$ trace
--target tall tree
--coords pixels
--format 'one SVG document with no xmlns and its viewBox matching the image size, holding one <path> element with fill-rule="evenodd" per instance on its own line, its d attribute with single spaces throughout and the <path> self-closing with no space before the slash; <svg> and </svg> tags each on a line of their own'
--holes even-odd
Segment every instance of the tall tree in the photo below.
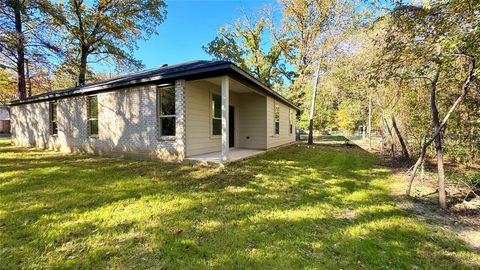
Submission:
<svg viewBox="0 0 480 270">
<path fill-rule="evenodd" d="M 282 23 L 275 36 L 287 59 L 296 69 L 298 76 L 291 88 L 294 93 L 293 100 L 303 108 L 307 107 L 309 97 L 306 93 L 305 85 L 313 79 L 311 100 L 309 119 L 309 143 L 313 143 L 313 123 L 318 85 L 322 81 L 318 78 L 328 69 L 328 65 L 333 61 L 335 54 L 342 42 L 341 37 L 353 27 L 357 18 L 357 14 L 355 9 L 356 5 L 355 1 L 333 0 L 322 1 L 306 0 L 282 0 L 280 2 L 283 8 L 283 14 Z"/>
<path fill-rule="evenodd" d="M 416 170 L 423 160 L 427 147 L 434 141 L 437 160 L 438 188 L 440 207 L 446 209 L 446 200 L 443 145 L 442 144 L 442 135 L 449 118 L 468 93 L 471 82 L 476 79 L 477 68 L 476 63 L 480 54 L 477 46 L 480 23 L 477 16 L 480 10 L 480 3 L 467 4 L 463 1 L 456 0 L 447 2 L 439 1 L 432 1 L 421 6 L 401 5 L 392 12 L 391 21 L 389 30 L 391 34 L 387 40 L 387 51 L 399 65 L 403 65 L 407 68 L 413 67 L 410 78 L 424 81 L 429 91 L 433 133 L 421 148 L 421 152 L 413 171 L 411 181 L 415 175 Z M 459 67 L 462 78 L 456 83 L 461 85 L 460 90 L 453 94 L 458 96 L 446 112 L 442 121 L 440 115 L 438 96 L 438 89 L 452 80 L 459 78 Z M 406 193 L 410 192 L 411 183 Z"/>
<path fill-rule="evenodd" d="M 269 26 L 266 18 L 262 17 L 262 13 L 255 15 L 248 15 L 244 12 L 243 17 L 236 20 L 233 24 L 229 24 L 219 29 L 217 36 L 203 48 L 207 53 L 211 55 L 216 59 L 228 60 L 235 63 L 244 69 L 248 70 L 259 80 L 268 86 L 278 90 L 280 86 L 284 84 L 284 81 L 292 78 L 293 74 L 287 70 L 281 48 L 275 40 L 269 42 L 270 35 Z"/>
<path fill-rule="evenodd" d="M 40 70 L 44 70 L 51 66 L 51 58 L 58 50 L 51 42 L 51 37 L 54 32 L 46 22 L 46 16 L 41 11 L 41 6 L 48 2 L 48 0 L 8 0 L 0 2 L 0 66 L 8 72 L 16 72 L 17 97 L 23 99 L 33 91 L 38 92 L 37 86 L 32 83 L 38 75 Z"/>
<path fill-rule="evenodd" d="M 92 1 L 74 0 L 69 0 L 62 2 L 58 2 L 42 7 L 52 18 L 52 24 L 56 25 L 62 33 L 62 44 L 67 44 L 64 49 L 65 65 L 69 66 L 69 72 L 77 76 L 79 85 L 85 84 L 87 80 L 88 64 L 97 62 L 106 61 L 114 64 L 118 70 L 133 70 L 143 67 L 142 63 L 133 57 L 133 53 L 139 39 L 148 39 L 151 35 L 156 33 L 157 26 L 163 22 L 166 16 L 166 3 L 162 0 L 133 0 L 129 1 L 117 0 L 96 0 Z"/>
<path fill-rule="evenodd" d="M 27 94 L 26 90 L 25 69 L 25 44 L 26 40 L 23 27 L 24 25 L 24 16 L 27 15 L 27 7 L 28 3 L 24 0 L 8 0 L 0 2 L 0 22 L 1 20 L 0 29 L 1 35 L 0 40 L 1 52 L 3 57 L 4 67 L 9 67 L 17 72 L 17 90 L 19 98 L 22 99 L 26 98 Z"/>
</svg>

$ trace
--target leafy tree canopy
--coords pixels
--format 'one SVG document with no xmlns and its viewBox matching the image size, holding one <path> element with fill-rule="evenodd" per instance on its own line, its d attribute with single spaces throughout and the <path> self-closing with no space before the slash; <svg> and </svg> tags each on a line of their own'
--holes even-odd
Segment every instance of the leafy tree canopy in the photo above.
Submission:
<svg viewBox="0 0 480 270">
<path fill-rule="evenodd" d="M 57 26 L 61 34 L 58 42 L 62 44 L 65 69 L 69 72 L 77 75 L 79 84 L 85 84 L 88 71 L 88 63 L 105 62 L 113 63 L 117 69 L 122 71 L 139 69 L 143 66 L 141 62 L 133 57 L 133 51 L 137 46 L 137 41 L 141 39 L 147 39 L 156 32 L 157 26 L 163 22 L 166 16 L 166 3 L 162 0 L 98 0 L 92 1 L 72 0 L 43 4 L 43 10 L 51 16 L 51 23 Z"/>
<path fill-rule="evenodd" d="M 249 71 L 258 79 L 269 87 L 273 87 L 279 90 L 284 83 L 285 79 L 293 77 L 293 73 L 287 70 L 281 48 L 278 43 L 274 41 L 272 45 L 269 45 L 273 37 L 269 36 L 269 28 L 268 21 L 265 17 L 258 18 L 254 18 L 244 15 L 244 17 L 235 21 L 233 24 L 229 24 L 219 29 L 217 36 L 203 48 L 208 53 L 216 59 L 228 60 L 234 62 L 242 68 Z"/>
</svg>

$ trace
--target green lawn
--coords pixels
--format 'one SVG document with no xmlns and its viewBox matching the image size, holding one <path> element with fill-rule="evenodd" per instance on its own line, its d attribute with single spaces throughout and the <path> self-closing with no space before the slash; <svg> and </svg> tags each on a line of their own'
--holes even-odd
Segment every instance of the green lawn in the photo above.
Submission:
<svg viewBox="0 0 480 270">
<path fill-rule="evenodd" d="M 296 269 L 392 269 L 467 269 L 480 267 L 480 255 L 468 249 L 455 237 L 429 225 L 404 210 L 397 208 L 389 190 L 389 182 L 398 181 L 369 154 L 359 149 L 328 146 L 310 148 L 294 146 L 270 152 L 264 155 L 229 165 L 224 169 L 218 166 L 207 167 L 195 165 L 94 157 L 87 155 L 72 155 L 12 147 L 4 139 L 0 144 L 0 269 L 79 269 Z"/>
<path fill-rule="evenodd" d="M 313 137 L 315 142 L 343 142 L 348 141 L 348 139 L 342 135 L 314 135 Z M 304 135 L 306 134 L 300 136 L 302 141 L 307 141 L 308 139 L 308 135 Z"/>
</svg>

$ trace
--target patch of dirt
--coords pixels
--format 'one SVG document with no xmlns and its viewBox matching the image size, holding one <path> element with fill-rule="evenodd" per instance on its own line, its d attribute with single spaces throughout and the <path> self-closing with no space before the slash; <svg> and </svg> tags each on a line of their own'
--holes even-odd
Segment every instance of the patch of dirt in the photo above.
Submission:
<svg viewBox="0 0 480 270">
<path fill-rule="evenodd" d="M 459 202 L 456 197 L 449 196 L 449 207 L 446 211 L 439 208 L 437 199 L 435 182 L 429 181 L 421 181 L 416 180 L 412 189 L 411 197 L 405 196 L 405 190 L 408 182 L 408 178 L 405 173 L 406 169 L 401 169 L 397 168 L 392 170 L 403 181 L 399 184 L 394 185 L 393 190 L 393 194 L 397 199 L 397 204 L 400 208 L 407 209 L 412 212 L 420 219 L 424 220 L 430 224 L 439 227 L 444 230 L 452 231 L 469 246 L 473 249 L 480 251 L 480 200 L 476 200 L 464 202 Z"/>
<path fill-rule="evenodd" d="M 437 206 L 415 198 L 407 198 L 403 195 L 398 201 L 397 205 L 401 208 L 410 210 L 420 219 L 424 220 L 430 224 L 439 227 L 444 230 L 451 231 L 457 234 L 457 236 L 473 249 L 480 251 L 480 224 L 478 216 L 462 215 L 452 211 L 443 211 Z"/>
<path fill-rule="evenodd" d="M 436 167 L 435 160 L 426 160 L 422 177 L 421 169 L 419 169 L 416 179 L 412 186 L 411 197 L 406 197 L 405 192 L 408 181 L 408 177 L 406 173 L 414 161 L 402 159 L 398 156 L 394 158 L 384 155 L 377 145 L 370 149 L 367 145 L 366 140 L 351 141 L 367 151 L 380 157 L 382 161 L 380 165 L 390 168 L 395 175 L 401 180 L 397 183 L 392 183 L 392 192 L 397 200 L 397 205 L 401 208 L 406 209 L 413 213 L 417 218 L 426 222 L 442 230 L 453 232 L 455 234 L 474 250 L 480 253 L 480 197 L 470 196 L 467 195 L 463 186 L 450 183 L 446 183 L 448 203 L 448 210 L 442 210 L 438 205 L 438 201 L 436 177 Z M 461 175 L 468 171 L 479 171 L 480 167 L 467 167 L 451 162 L 445 161 L 445 170 L 448 172 L 456 173 Z"/>
<path fill-rule="evenodd" d="M 443 230 L 453 232 L 469 246 L 480 253 L 480 197 L 471 196 L 466 200 L 465 191 L 462 186 L 447 183 L 446 188 L 447 188 L 448 210 L 442 210 L 438 205 L 438 201 L 436 177 L 436 165 L 434 160 L 428 160 L 425 164 L 423 178 L 420 168 L 412 187 L 411 197 L 406 197 L 405 192 L 408 181 L 408 177 L 406 173 L 412 164 L 412 161 L 382 155 L 380 149 L 371 149 L 368 151 L 381 157 L 383 166 L 390 168 L 395 175 L 401 180 L 397 183 L 392 183 L 392 192 L 397 200 L 397 204 L 400 208 L 407 209 L 413 213 L 417 218 Z M 461 174 L 473 168 L 467 168 L 454 163 L 446 162 L 445 167 L 446 171 Z"/>
</svg>

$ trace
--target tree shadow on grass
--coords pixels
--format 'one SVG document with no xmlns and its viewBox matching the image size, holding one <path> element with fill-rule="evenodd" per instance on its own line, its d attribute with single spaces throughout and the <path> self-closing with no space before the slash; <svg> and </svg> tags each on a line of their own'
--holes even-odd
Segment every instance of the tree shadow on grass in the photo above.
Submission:
<svg viewBox="0 0 480 270">
<path fill-rule="evenodd" d="M 3 159 L 12 169 L 4 175 L 0 173 L 0 186 L 2 250 L 6 262 L 1 268 L 9 269 L 22 268 L 163 268 L 167 269 L 222 268 L 294 269 L 303 268 L 413 268 L 466 268 L 478 266 L 478 255 L 471 252 L 456 239 L 442 233 L 411 217 L 409 213 L 395 207 L 391 200 L 386 179 L 391 176 L 389 170 L 373 165 L 378 161 L 372 156 L 360 149 L 322 146 L 312 149 L 292 146 L 229 165 L 224 169 L 218 166 L 205 167 L 196 165 L 95 157 L 84 155 L 45 155 L 39 151 L 28 152 L 17 159 Z M 14 166 L 20 161 L 25 167 Z"/>
</svg>

